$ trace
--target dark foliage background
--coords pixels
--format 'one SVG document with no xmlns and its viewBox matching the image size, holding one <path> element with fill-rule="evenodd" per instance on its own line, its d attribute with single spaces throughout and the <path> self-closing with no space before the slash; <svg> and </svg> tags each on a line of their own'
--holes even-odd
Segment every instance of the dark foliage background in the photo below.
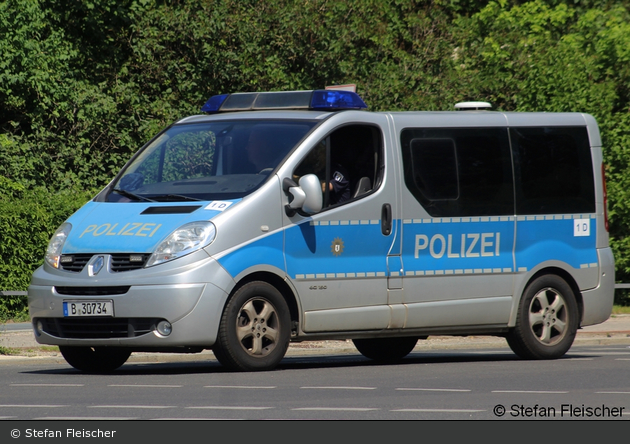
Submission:
<svg viewBox="0 0 630 444">
<path fill-rule="evenodd" d="M 210 95 L 236 91 L 314 89 L 337 83 L 355 83 L 371 110 L 449 110 L 458 100 L 490 101 L 498 111 L 579 111 L 593 114 L 599 122 L 604 144 L 612 244 L 616 257 L 618 281 L 630 282 L 630 173 L 630 10 L 626 1 L 537 0 L 533 1 L 415 0 L 185 0 L 177 1 L 119 0 L 4 0 L 0 6 L 0 290 L 26 290 L 32 271 L 41 264 L 48 239 L 60 223 L 108 182 L 132 154 L 154 134 L 174 120 L 197 112 Z M 26 314 L 24 302 L 0 298 L 0 312 Z M 627 293 L 618 293 L 617 303 L 630 305 Z"/>
</svg>

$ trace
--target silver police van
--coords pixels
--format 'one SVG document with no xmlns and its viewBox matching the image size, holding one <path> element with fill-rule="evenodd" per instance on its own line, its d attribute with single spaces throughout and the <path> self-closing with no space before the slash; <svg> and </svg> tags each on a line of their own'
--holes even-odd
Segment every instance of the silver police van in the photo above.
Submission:
<svg viewBox="0 0 630 444">
<path fill-rule="evenodd" d="M 35 271 L 29 290 L 29 309 L 37 342 L 58 346 L 69 365 L 86 372 L 112 372 L 137 351 L 196 353 L 210 348 L 222 365 L 238 371 L 271 370 L 282 360 L 291 341 L 351 339 L 361 354 L 376 361 L 400 360 L 430 335 L 489 335 L 505 337 L 513 352 L 526 359 L 554 359 L 568 352 L 580 327 L 604 322 L 612 312 L 615 266 L 609 243 L 601 140 L 596 122 L 590 114 L 493 112 L 473 101 L 449 112 L 369 112 L 356 92 L 319 90 L 309 91 L 224 94 L 210 98 L 200 114 L 177 121 L 140 149 L 109 185 L 59 227 L 48 245 L 43 266 Z"/>
</svg>

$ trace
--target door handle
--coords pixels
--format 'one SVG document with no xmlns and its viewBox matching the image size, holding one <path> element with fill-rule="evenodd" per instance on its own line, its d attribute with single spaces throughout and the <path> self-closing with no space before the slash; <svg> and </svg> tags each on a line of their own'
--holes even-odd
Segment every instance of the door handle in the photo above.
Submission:
<svg viewBox="0 0 630 444">
<path fill-rule="evenodd" d="M 381 230 L 383 235 L 388 236 L 392 233 L 392 211 L 390 203 L 386 203 L 382 205 L 381 214 Z"/>
</svg>

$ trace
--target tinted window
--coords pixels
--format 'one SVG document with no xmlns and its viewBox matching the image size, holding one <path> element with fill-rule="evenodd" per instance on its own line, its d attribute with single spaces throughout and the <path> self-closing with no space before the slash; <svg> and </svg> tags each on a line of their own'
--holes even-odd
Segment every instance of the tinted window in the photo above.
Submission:
<svg viewBox="0 0 630 444">
<path fill-rule="evenodd" d="M 446 139 L 416 138 L 411 141 L 410 151 L 413 167 L 413 181 L 416 188 L 429 200 L 457 199 L 459 195 L 459 188 L 457 166 L 457 160 L 454 140 Z"/>
<path fill-rule="evenodd" d="M 466 129 L 407 129 L 402 132 L 401 139 L 405 179 L 406 186 L 431 216 L 442 217 L 506 215 L 514 213 L 514 199 L 512 169 L 512 164 L 506 129 L 498 128 Z"/>
<path fill-rule="evenodd" d="M 595 211 L 595 203 L 593 171 L 587 130 L 583 127 L 551 127 L 546 128 L 511 128 L 510 134 L 515 156 L 515 169 L 517 180 L 516 194 L 517 202 L 517 214 L 582 213 L 590 213 Z"/>
</svg>

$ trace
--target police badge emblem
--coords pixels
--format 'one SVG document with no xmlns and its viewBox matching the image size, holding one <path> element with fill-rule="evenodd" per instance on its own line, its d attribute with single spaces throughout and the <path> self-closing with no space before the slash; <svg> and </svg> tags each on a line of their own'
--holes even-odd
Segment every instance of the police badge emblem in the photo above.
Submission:
<svg viewBox="0 0 630 444">
<path fill-rule="evenodd" d="M 332 243 L 331 246 L 331 252 L 336 256 L 342 255 L 340 254 L 343 253 L 344 247 L 344 243 L 342 239 L 340 238 L 335 238 Z"/>
</svg>

